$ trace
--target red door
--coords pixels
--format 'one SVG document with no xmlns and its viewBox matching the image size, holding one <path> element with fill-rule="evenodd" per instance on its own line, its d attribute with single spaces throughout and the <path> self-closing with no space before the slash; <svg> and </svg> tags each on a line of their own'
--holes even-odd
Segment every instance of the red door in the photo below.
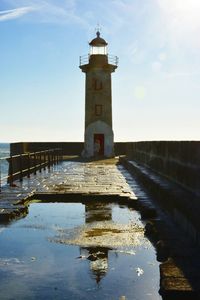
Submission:
<svg viewBox="0 0 200 300">
<path fill-rule="evenodd" d="M 94 145 L 97 143 L 99 143 L 100 147 L 99 148 L 98 155 L 104 155 L 104 134 L 94 134 Z"/>
</svg>

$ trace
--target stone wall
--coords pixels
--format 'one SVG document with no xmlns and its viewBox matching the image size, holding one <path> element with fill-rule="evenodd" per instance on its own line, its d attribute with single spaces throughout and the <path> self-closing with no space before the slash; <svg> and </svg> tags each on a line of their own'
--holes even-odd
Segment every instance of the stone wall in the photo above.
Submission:
<svg viewBox="0 0 200 300">
<path fill-rule="evenodd" d="M 83 142 L 24 142 L 20 143 L 14 143 L 10 144 L 10 151 L 11 155 L 16 155 L 21 153 L 32 152 L 40 151 L 45 150 L 57 148 L 62 149 L 62 150 L 63 155 L 80 155 L 82 150 L 83 150 Z"/>
<path fill-rule="evenodd" d="M 84 147 L 84 143 L 82 142 L 26 142 L 20 143 L 12 143 L 10 146 L 10 151 L 11 155 L 15 155 L 28 152 L 32 152 L 50 149 L 55 148 L 61 148 L 63 153 L 63 155 L 80 155 Z M 124 142 L 118 142 L 114 144 L 115 150 L 115 155 L 117 156 L 122 155 L 126 153 L 126 143 Z"/>
<path fill-rule="evenodd" d="M 188 190 L 193 191 L 196 195 L 200 195 L 200 141 L 154 141 L 152 142 L 132 142 L 126 144 L 126 154 L 129 159 L 134 160 L 141 163 L 164 176 L 181 185 Z"/>
</svg>

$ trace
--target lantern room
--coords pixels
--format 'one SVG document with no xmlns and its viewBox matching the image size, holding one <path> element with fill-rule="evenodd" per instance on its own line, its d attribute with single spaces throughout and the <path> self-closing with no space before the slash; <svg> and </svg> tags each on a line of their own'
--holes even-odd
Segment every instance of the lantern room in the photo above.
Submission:
<svg viewBox="0 0 200 300">
<path fill-rule="evenodd" d="M 102 38 L 100 37 L 100 33 L 98 30 L 96 34 L 98 36 L 95 38 L 89 43 L 90 47 L 90 55 L 107 55 L 107 45 L 108 45 L 106 41 Z"/>
</svg>

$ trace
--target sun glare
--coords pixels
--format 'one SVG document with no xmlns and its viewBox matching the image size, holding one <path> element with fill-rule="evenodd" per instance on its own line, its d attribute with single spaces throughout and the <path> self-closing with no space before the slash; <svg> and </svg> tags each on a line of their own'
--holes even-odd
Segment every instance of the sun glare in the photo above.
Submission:
<svg viewBox="0 0 200 300">
<path fill-rule="evenodd" d="M 199 18 L 200 10 L 200 0 L 156 0 L 160 8 L 161 17 L 164 21 L 165 27 L 167 31 L 168 36 L 168 40 L 170 40 L 172 45 L 183 44 L 190 45 L 191 48 L 198 49 L 200 48 L 200 42 L 198 38 L 200 27 L 200 16 Z"/>
<path fill-rule="evenodd" d="M 183 25 L 191 27 L 195 27 L 200 25 L 200 20 L 199 16 L 200 10 L 200 1 L 198 0 L 158 0 L 159 5 L 164 12 L 171 17 L 171 18 L 176 19 L 180 22 L 181 25 Z"/>
</svg>

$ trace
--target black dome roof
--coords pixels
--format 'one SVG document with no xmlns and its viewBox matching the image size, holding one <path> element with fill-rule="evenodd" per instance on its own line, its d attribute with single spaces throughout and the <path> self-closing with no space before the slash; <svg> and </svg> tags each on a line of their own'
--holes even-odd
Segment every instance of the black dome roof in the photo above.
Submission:
<svg viewBox="0 0 200 300">
<path fill-rule="evenodd" d="M 108 44 L 104 39 L 100 37 L 100 33 L 98 30 L 96 34 L 98 36 L 92 40 L 89 44 L 91 46 L 100 47 L 107 46 Z"/>
</svg>

